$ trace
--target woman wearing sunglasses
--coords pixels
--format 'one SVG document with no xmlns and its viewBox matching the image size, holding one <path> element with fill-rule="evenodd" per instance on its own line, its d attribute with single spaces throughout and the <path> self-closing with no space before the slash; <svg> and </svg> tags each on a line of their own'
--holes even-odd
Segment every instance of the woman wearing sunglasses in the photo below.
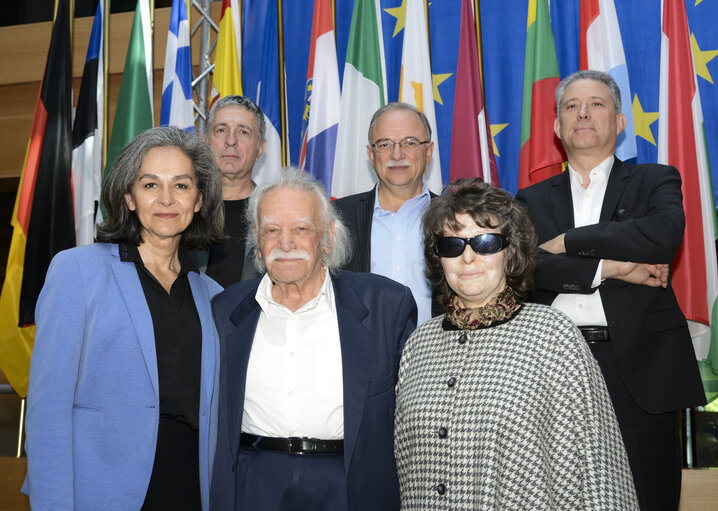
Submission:
<svg viewBox="0 0 718 511">
<path fill-rule="evenodd" d="M 581 334 L 565 315 L 551 307 L 525 302 L 532 285 L 536 238 L 529 216 L 505 192 L 473 179 L 462 179 L 449 186 L 448 193 L 433 200 L 423 219 L 427 273 L 439 302 L 448 312 L 423 324 L 407 341 L 400 364 L 395 423 L 395 449 L 403 509 L 461 510 L 522 509 L 638 509 L 623 443 L 602 375 Z"/>
</svg>

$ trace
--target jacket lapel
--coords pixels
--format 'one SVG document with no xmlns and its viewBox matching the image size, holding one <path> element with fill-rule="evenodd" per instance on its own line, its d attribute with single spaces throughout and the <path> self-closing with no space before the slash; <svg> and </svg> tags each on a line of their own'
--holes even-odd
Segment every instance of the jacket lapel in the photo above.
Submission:
<svg viewBox="0 0 718 511">
<path fill-rule="evenodd" d="M 121 292 L 139 343 L 156 397 L 159 401 L 158 373 L 155 342 L 152 317 L 142 288 L 135 264 L 130 262 L 124 262 L 119 259 L 119 245 L 113 245 L 112 250 L 113 259 L 112 264 L 112 269 Z"/>
<path fill-rule="evenodd" d="M 369 312 L 348 283 L 345 282 L 340 274 L 331 276 L 334 289 L 338 322 L 341 350 L 343 382 L 344 416 L 344 453 L 345 471 L 348 469 L 355 445 L 366 400 L 369 375 L 369 344 L 363 340 L 369 339 L 372 333 L 364 324 L 364 320 L 368 317 Z"/>
<path fill-rule="evenodd" d="M 219 358 L 216 343 L 216 332 L 210 309 L 210 299 L 207 287 L 202 284 L 200 275 L 193 271 L 189 271 L 188 277 L 198 315 L 200 320 L 202 337 L 201 360 L 201 382 L 202 398 L 200 402 L 203 406 L 211 403 L 212 394 L 214 387 L 214 377 Z"/>
<path fill-rule="evenodd" d="M 609 177 L 600 215 L 600 222 L 612 220 L 620 199 L 627 185 L 630 178 L 630 174 L 626 165 L 616 157 Z"/>
<path fill-rule="evenodd" d="M 223 372 L 220 381 L 226 391 L 222 393 L 226 400 L 220 404 L 227 410 L 230 444 L 235 455 L 239 449 L 246 384 L 247 369 L 254 337 L 261 309 L 255 298 L 256 287 L 252 289 L 230 314 L 230 319 L 236 328 L 224 339 L 225 349 L 221 355 L 225 357 L 222 364 Z"/>
<path fill-rule="evenodd" d="M 551 192 L 551 199 L 556 217 L 555 219 L 558 226 L 558 232 L 565 233 L 568 229 L 573 228 L 575 224 L 570 183 L 570 177 L 567 169 L 555 179 Z"/>
<path fill-rule="evenodd" d="M 357 220 L 357 247 L 366 247 L 366 250 L 360 250 L 361 266 L 362 271 L 370 271 L 371 267 L 370 261 L 371 255 L 371 230 L 375 197 L 375 188 L 361 195 L 359 200 L 360 208 Z"/>
</svg>

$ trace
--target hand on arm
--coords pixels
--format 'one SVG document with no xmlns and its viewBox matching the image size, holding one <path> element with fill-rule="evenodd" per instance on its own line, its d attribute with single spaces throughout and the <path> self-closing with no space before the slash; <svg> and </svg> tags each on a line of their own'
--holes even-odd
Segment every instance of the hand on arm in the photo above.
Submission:
<svg viewBox="0 0 718 511">
<path fill-rule="evenodd" d="M 669 268 L 668 264 L 635 263 L 607 259 L 603 261 L 602 278 L 611 278 L 625 281 L 632 284 L 645 285 L 651 287 L 667 287 Z"/>
<path fill-rule="evenodd" d="M 550 253 L 555 254 L 560 254 L 566 252 L 564 241 L 565 232 L 544 243 L 538 247 Z"/>
</svg>

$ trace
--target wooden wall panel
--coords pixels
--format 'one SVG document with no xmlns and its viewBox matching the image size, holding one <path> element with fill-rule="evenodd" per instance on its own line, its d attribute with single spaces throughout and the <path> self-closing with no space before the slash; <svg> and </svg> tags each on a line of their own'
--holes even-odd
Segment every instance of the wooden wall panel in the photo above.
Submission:
<svg viewBox="0 0 718 511">
<path fill-rule="evenodd" d="M 31 127 L 32 119 L 46 60 L 52 23 L 47 22 L 9 27 L 0 27 L 0 68 L 4 70 L 0 75 L 0 152 L 3 156 L 0 160 L 0 179 L 20 177 Z M 111 130 L 134 12 L 113 14 L 110 21 L 108 105 L 109 126 Z M 153 49 L 155 123 L 159 121 L 166 38 L 169 24 L 170 8 L 162 8 L 155 11 Z M 78 94 L 93 18 L 77 18 L 74 23 L 73 46 L 73 86 L 76 99 Z M 218 23 L 221 6 L 219 2 L 212 2 L 212 18 Z M 196 72 L 199 60 L 199 43 L 194 43 L 192 54 Z M 199 18 L 197 11 L 193 8 L 190 14 L 192 26 Z"/>
</svg>

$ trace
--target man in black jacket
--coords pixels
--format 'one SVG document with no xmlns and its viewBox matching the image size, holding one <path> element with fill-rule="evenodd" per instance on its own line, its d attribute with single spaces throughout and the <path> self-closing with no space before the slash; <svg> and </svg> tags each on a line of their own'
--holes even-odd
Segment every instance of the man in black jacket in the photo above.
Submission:
<svg viewBox="0 0 718 511">
<path fill-rule="evenodd" d="M 423 179 L 432 157 L 434 144 L 431 140 L 431 128 L 425 115 L 412 106 L 404 103 L 390 103 L 377 111 L 370 122 L 367 151 L 379 182 L 374 189 L 336 200 L 335 204 L 344 222 L 352 233 L 356 245 L 349 261 L 342 268 L 357 272 L 370 272 L 386 276 L 409 287 L 418 305 L 418 325 L 432 317 L 431 287 L 425 275 L 421 218 L 433 195 L 424 184 Z"/>
<path fill-rule="evenodd" d="M 535 301 L 561 309 L 579 326 L 602 370 L 615 409 L 630 462 L 642 510 L 678 509 L 682 462 L 678 410 L 705 402 L 687 322 L 679 307 L 669 279 L 669 265 L 681 243 L 685 224 L 680 175 L 675 168 L 658 164 L 627 165 L 613 155 L 617 138 L 627 123 L 621 111 L 619 87 L 608 74 L 595 71 L 581 71 L 564 79 L 556 90 L 557 114 L 554 128 L 568 156 L 568 171 L 518 192 L 515 199 L 526 204 L 536 227 L 540 245 L 535 278 Z"/>
</svg>

